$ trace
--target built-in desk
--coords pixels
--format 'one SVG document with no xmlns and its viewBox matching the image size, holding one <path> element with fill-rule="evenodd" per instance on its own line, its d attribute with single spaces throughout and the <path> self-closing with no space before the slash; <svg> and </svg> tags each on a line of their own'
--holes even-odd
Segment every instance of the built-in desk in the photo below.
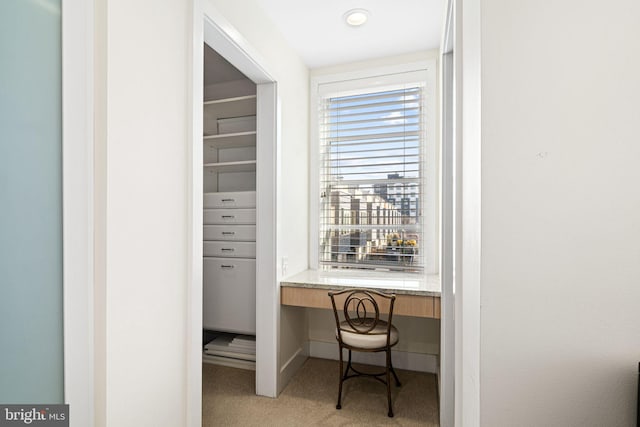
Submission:
<svg viewBox="0 0 640 427">
<path fill-rule="evenodd" d="M 294 276 L 286 278 L 281 281 L 281 304 L 291 306 L 331 309 L 331 302 L 327 291 L 359 287 L 375 289 L 382 291 L 396 294 L 396 300 L 394 308 L 394 314 L 399 315 L 440 319 L 440 284 L 437 277 L 419 277 L 410 274 L 384 273 L 377 272 L 370 274 L 360 272 L 354 273 L 349 272 L 329 273 L 322 271 L 308 270 Z"/>
</svg>

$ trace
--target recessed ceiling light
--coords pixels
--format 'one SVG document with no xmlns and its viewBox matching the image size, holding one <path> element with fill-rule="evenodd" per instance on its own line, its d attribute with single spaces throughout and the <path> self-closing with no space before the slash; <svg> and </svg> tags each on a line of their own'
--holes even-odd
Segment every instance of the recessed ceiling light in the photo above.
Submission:
<svg viewBox="0 0 640 427">
<path fill-rule="evenodd" d="M 347 24 L 353 27 L 357 27 L 363 25 L 368 19 L 369 15 L 369 11 L 364 9 L 353 9 L 348 11 L 344 14 L 344 18 Z"/>
</svg>

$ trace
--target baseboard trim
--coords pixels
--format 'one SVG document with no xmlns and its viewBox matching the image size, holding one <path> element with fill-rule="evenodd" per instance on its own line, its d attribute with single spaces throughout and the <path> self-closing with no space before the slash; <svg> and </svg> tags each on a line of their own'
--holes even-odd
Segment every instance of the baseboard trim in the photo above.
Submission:
<svg viewBox="0 0 640 427">
<path fill-rule="evenodd" d="M 438 356 L 431 354 L 416 353 L 392 350 L 392 361 L 395 368 L 421 372 L 438 373 Z M 332 343 L 316 341 L 309 341 L 309 356 L 312 357 L 336 360 L 339 360 L 338 346 L 337 342 Z M 352 352 L 353 362 L 379 366 L 385 366 L 384 353 L 374 353 Z"/>
<path fill-rule="evenodd" d="M 299 348 L 283 365 L 280 370 L 278 394 L 284 389 L 291 379 L 302 366 L 308 358 L 308 350 L 306 353 L 303 348 Z"/>
</svg>

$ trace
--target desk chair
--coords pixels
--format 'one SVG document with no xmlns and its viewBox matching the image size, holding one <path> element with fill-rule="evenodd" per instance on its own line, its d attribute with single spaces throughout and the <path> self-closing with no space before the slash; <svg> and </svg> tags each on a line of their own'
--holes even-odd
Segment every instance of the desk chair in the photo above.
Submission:
<svg viewBox="0 0 640 427">
<path fill-rule="evenodd" d="M 391 348 L 397 344 L 399 336 L 396 328 L 391 324 L 395 298 L 395 294 L 388 294 L 368 289 L 347 289 L 339 292 L 329 292 L 336 322 L 336 338 L 339 345 L 340 377 L 338 399 L 336 409 L 341 409 L 342 386 L 345 380 L 359 376 L 368 376 L 374 378 L 387 386 L 388 416 L 393 417 L 391 397 L 390 374 L 394 375 L 396 386 L 401 385 L 392 365 L 391 356 Z M 352 350 L 364 352 L 386 352 L 386 366 L 384 372 L 376 373 L 368 373 L 360 372 L 352 366 Z M 389 310 L 387 321 L 380 319 L 380 305 Z M 343 369 L 343 349 L 348 349 L 348 361 L 346 370 Z M 383 375 L 387 379 L 382 379 Z"/>
</svg>

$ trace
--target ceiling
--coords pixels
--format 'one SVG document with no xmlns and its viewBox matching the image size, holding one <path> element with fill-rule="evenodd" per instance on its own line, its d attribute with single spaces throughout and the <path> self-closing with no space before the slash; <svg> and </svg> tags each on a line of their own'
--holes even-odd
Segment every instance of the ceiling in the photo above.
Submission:
<svg viewBox="0 0 640 427">
<path fill-rule="evenodd" d="M 309 68 L 315 68 L 356 61 L 414 52 L 439 47 L 444 16 L 445 0 L 256 0 L 265 13 L 280 30 L 284 37 Z M 344 21 L 343 16 L 349 9 L 365 8 L 370 12 L 369 21 L 359 28 L 349 27 Z"/>
</svg>

